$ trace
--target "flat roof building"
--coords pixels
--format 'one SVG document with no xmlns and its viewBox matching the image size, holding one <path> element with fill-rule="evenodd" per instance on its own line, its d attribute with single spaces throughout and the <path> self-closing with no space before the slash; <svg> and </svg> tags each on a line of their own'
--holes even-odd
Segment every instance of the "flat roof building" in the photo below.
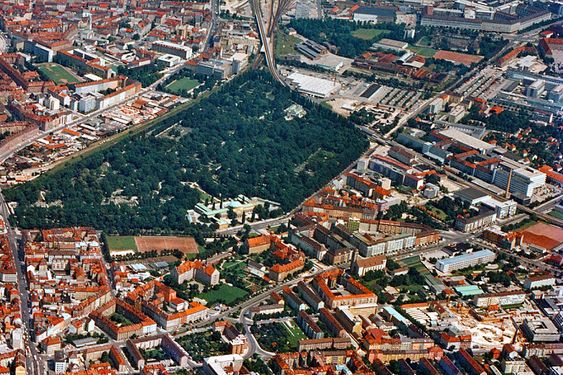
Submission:
<svg viewBox="0 0 563 375">
<path fill-rule="evenodd" d="M 551 320 L 546 317 L 537 317 L 533 319 L 525 319 L 523 324 L 522 329 L 524 333 L 530 342 L 558 342 L 561 336 L 556 326 Z"/>
<path fill-rule="evenodd" d="M 436 268 L 440 271 L 445 273 L 449 273 L 453 271 L 462 269 L 478 265 L 492 262 L 496 257 L 495 253 L 486 249 L 478 251 L 444 259 L 439 260 L 436 264 Z"/>
<path fill-rule="evenodd" d="M 322 98 L 326 98 L 335 92 L 340 89 L 340 84 L 329 80 L 324 79 L 306 75 L 298 73 L 291 73 L 288 77 L 297 88 L 298 91 L 312 96 Z"/>
<path fill-rule="evenodd" d="M 469 135 L 456 129 L 448 128 L 448 129 L 441 131 L 440 134 L 449 138 L 465 146 L 478 150 L 482 153 L 484 153 L 495 148 L 496 146 Z"/>
</svg>

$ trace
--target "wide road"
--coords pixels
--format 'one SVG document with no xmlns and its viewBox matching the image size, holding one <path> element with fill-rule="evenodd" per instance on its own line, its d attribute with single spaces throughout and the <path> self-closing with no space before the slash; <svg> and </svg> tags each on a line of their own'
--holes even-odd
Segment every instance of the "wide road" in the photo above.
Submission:
<svg viewBox="0 0 563 375">
<path fill-rule="evenodd" d="M 275 59 L 272 46 L 270 44 L 270 40 L 267 36 L 267 31 L 263 21 L 261 8 L 260 4 L 260 0 L 251 0 L 251 7 L 255 16 L 258 28 L 259 34 L 262 44 L 267 66 L 273 77 L 283 85 L 287 86 L 286 82 L 282 78 L 277 70 L 275 63 Z M 274 36 L 272 32 L 272 40 Z"/>
<path fill-rule="evenodd" d="M 23 250 L 19 247 L 15 230 L 10 224 L 9 220 L 10 212 L 1 190 L 0 191 L 0 214 L 4 217 L 9 243 L 12 253 L 18 281 L 18 287 L 21 303 L 20 307 L 22 318 L 23 338 L 26 361 L 26 374 L 41 375 L 45 374 L 44 363 L 40 357 L 36 346 L 32 341 L 32 337 L 33 328 L 31 324 L 31 307 L 29 301 L 29 291 L 26 277 L 24 273 Z"/>
<path fill-rule="evenodd" d="M 217 30 L 217 22 L 219 17 L 220 7 L 220 0 L 210 0 L 210 9 L 212 16 L 206 39 L 205 46 L 204 44 L 203 52 L 207 51 L 212 43 L 212 40 Z"/>
</svg>

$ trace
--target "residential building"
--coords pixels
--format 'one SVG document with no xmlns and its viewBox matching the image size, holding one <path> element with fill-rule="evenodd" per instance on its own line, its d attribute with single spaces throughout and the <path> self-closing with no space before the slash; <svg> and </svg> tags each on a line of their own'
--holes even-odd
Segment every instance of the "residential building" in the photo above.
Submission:
<svg viewBox="0 0 563 375">
<path fill-rule="evenodd" d="M 529 290 L 538 288 L 553 287 L 556 283 L 556 279 L 553 275 L 549 274 L 540 275 L 527 276 L 523 284 L 524 288 Z"/>
<path fill-rule="evenodd" d="M 357 276 L 362 277 L 368 272 L 373 271 L 380 270 L 384 270 L 386 266 L 387 260 L 385 256 L 380 255 L 367 258 L 356 256 L 353 260 L 351 266 L 351 272 Z"/>
<path fill-rule="evenodd" d="M 304 266 L 304 262 L 302 258 L 297 259 L 292 261 L 286 264 L 276 264 L 270 268 L 269 273 L 269 277 L 272 281 L 279 282 L 283 281 L 289 276 L 301 270 Z"/>
<path fill-rule="evenodd" d="M 166 54 L 177 56 L 185 60 L 191 59 L 193 53 L 191 47 L 178 44 L 166 41 L 157 41 L 152 44 L 152 50 Z"/>
<path fill-rule="evenodd" d="M 297 318 L 297 322 L 305 334 L 311 339 L 320 339 L 324 337 L 324 332 L 306 311 L 299 311 Z"/>
<path fill-rule="evenodd" d="M 209 286 L 213 286 L 219 284 L 220 275 L 219 271 L 211 264 L 206 264 L 201 261 L 198 260 L 194 261 L 187 261 L 175 267 L 171 271 L 171 275 L 175 282 L 179 284 L 182 284 L 187 281 L 195 280 Z"/>
<path fill-rule="evenodd" d="M 440 271 L 445 273 L 449 273 L 453 271 L 475 266 L 477 265 L 489 263 L 495 260 L 496 256 L 495 253 L 486 249 L 478 251 L 464 254 L 457 256 L 439 260 L 436 264 L 436 268 Z"/>
</svg>

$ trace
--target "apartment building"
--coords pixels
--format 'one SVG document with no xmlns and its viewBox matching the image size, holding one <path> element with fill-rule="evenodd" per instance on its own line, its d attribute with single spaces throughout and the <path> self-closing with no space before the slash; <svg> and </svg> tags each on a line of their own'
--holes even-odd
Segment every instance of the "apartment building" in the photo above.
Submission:
<svg viewBox="0 0 563 375">
<path fill-rule="evenodd" d="M 127 294 L 127 301 L 141 309 L 141 311 L 150 317 L 161 327 L 168 331 L 172 331 L 184 324 L 192 323 L 200 320 L 205 319 L 209 316 L 209 309 L 200 303 L 193 301 L 189 302 L 177 296 L 175 291 L 158 280 L 152 280 L 146 284 L 139 286 L 131 292 Z"/>
<path fill-rule="evenodd" d="M 484 249 L 486 250 L 482 250 L 448 258 L 439 260 L 436 264 L 436 268 L 440 271 L 445 273 L 449 273 L 453 271 L 475 266 L 480 264 L 484 264 L 489 263 L 495 260 L 496 254 L 490 250 Z"/>
<path fill-rule="evenodd" d="M 193 52 L 191 47 L 178 44 L 166 41 L 157 41 L 152 44 L 151 49 L 155 51 L 176 56 L 177 56 L 185 60 L 189 60 L 192 56 Z"/>
<path fill-rule="evenodd" d="M 96 310 L 90 313 L 90 317 L 95 321 L 97 326 L 115 340 L 123 340 L 129 338 L 134 335 L 139 336 L 156 332 L 156 323 L 151 319 L 133 306 L 119 299 L 113 299 Z M 114 316 L 117 314 L 122 316 L 127 320 L 132 324 L 123 324 L 115 320 Z"/>
<path fill-rule="evenodd" d="M 299 311 L 297 318 L 297 322 L 305 334 L 311 339 L 320 339 L 324 337 L 324 332 L 312 318 L 308 313 L 304 311 Z"/>
<path fill-rule="evenodd" d="M 385 256 L 380 255 L 367 258 L 356 256 L 353 260 L 351 264 L 351 272 L 355 275 L 361 277 L 365 276 L 366 273 L 371 271 L 384 270 L 386 266 L 387 260 Z"/>
<path fill-rule="evenodd" d="M 276 264 L 271 267 L 269 271 L 269 277 L 272 281 L 279 282 L 283 281 L 289 276 L 301 270 L 304 266 L 304 262 L 302 258 L 298 258 L 286 264 Z"/>
<path fill-rule="evenodd" d="M 373 304 L 377 303 L 377 296 L 362 284 L 351 277 L 343 277 L 343 272 L 340 268 L 335 270 L 325 272 L 315 277 L 312 283 L 313 287 L 328 308 L 334 309 L 340 306 L 351 306 L 367 304 Z M 341 293 L 337 291 L 341 289 L 347 293 Z"/>
<path fill-rule="evenodd" d="M 218 284 L 220 279 L 220 272 L 212 265 L 197 260 L 195 261 L 187 261 L 175 267 L 171 271 L 171 275 L 175 282 L 179 284 L 182 284 L 187 281 L 195 280 L 208 286 L 213 286 Z"/>
</svg>

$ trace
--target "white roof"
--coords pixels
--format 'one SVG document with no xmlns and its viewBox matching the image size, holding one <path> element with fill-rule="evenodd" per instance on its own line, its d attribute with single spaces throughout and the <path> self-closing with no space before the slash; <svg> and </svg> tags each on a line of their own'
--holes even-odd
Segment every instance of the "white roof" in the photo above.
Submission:
<svg viewBox="0 0 563 375">
<path fill-rule="evenodd" d="M 439 133 L 445 136 L 472 148 L 480 150 L 489 150 L 495 148 L 496 146 L 480 140 L 456 129 L 449 128 Z"/>
<path fill-rule="evenodd" d="M 298 73 L 292 73 L 287 77 L 291 80 L 298 86 L 299 90 L 309 93 L 318 95 L 323 96 L 328 96 L 340 86 L 332 82 L 332 81 L 324 79 L 306 75 Z"/>
</svg>

